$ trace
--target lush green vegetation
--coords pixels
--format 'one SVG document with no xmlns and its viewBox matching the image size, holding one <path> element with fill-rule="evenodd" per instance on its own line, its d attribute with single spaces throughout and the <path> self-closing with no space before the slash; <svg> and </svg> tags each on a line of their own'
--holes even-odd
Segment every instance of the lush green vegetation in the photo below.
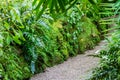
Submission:
<svg viewBox="0 0 120 80">
<path fill-rule="evenodd" d="M 104 50 L 100 52 L 100 56 L 99 56 L 101 59 L 100 65 L 95 69 L 93 76 L 90 80 L 119 80 L 120 78 L 120 69 L 119 71 L 120 63 L 120 49 L 119 45 L 120 47 L 120 42 L 119 37 L 120 35 L 117 33 L 116 33 L 111 36 L 115 36 L 109 41 L 111 41 L 109 45 L 109 47 L 107 51 L 105 50 Z"/>
<path fill-rule="evenodd" d="M 93 75 L 93 77 L 89 80 L 119 80 L 120 78 L 120 29 L 119 31 L 120 26 L 119 21 L 120 17 L 119 13 L 120 7 L 120 1 L 118 0 L 115 4 L 114 2 L 114 6 L 111 8 L 115 8 L 114 13 L 114 15 L 118 15 L 116 16 L 118 17 L 114 18 L 114 24 L 115 24 L 114 28 L 113 28 L 109 30 L 113 30 L 113 33 L 110 35 L 113 37 L 109 38 L 108 37 L 108 42 L 109 42 L 107 50 L 103 50 L 101 51 L 99 56 L 101 59 L 100 65 L 94 70 Z"/>
<path fill-rule="evenodd" d="M 67 1 L 64 5 L 68 7 L 66 8 L 65 6 L 65 10 L 67 9 L 67 11 L 65 11 L 63 6 L 62 5 L 58 7 L 60 9 L 60 13 L 54 13 L 54 8 L 55 10 L 57 6 L 53 7 L 47 7 L 39 8 L 44 4 L 41 4 L 45 2 L 42 0 L 43 2 L 35 2 L 38 0 L 35 0 L 34 4 L 32 5 L 33 2 L 29 0 L 2 0 L 0 6 L 0 58 L 0 78 L 4 79 L 5 80 L 22 80 L 26 78 L 28 78 L 33 74 L 44 71 L 45 68 L 48 67 L 52 66 L 56 64 L 61 63 L 66 60 L 70 57 L 79 54 L 83 53 L 85 50 L 94 48 L 94 47 L 103 37 L 104 32 L 103 31 L 107 28 L 105 24 L 99 24 L 99 19 L 102 17 L 98 14 L 100 10 L 99 6 L 97 6 L 100 2 L 100 0 L 82 0 L 75 2 L 71 0 L 67 0 Z M 54 2 L 53 0 L 47 0 L 47 2 L 51 1 Z M 61 13 L 61 10 L 63 10 L 63 13 Z M 36 6 L 35 8 L 34 10 L 34 6 Z M 70 5 L 67 4 L 69 3 Z"/>
</svg>

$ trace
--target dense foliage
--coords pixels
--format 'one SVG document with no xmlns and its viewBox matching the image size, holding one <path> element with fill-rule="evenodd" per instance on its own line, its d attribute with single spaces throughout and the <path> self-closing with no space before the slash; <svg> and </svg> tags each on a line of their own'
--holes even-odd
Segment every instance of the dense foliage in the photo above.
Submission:
<svg viewBox="0 0 120 80">
<path fill-rule="evenodd" d="M 120 33 L 119 35 L 120 31 L 119 33 L 116 33 L 111 36 L 115 36 L 111 38 L 113 39 L 111 39 L 107 50 L 104 50 L 100 52 L 100 57 L 102 58 L 100 64 L 95 70 L 93 76 L 90 80 L 119 80 L 120 78 L 120 73 L 119 69 L 120 65 L 120 46 L 119 48 L 120 44 L 120 38 L 119 40 Z"/>
<path fill-rule="evenodd" d="M 120 32 L 119 27 L 120 29 L 119 20 L 120 22 L 119 17 L 120 16 L 119 13 L 120 7 L 119 9 L 120 1 L 118 0 L 114 5 L 112 8 L 115 8 L 114 13 L 114 14 L 118 16 L 115 18 L 114 16 L 114 21 L 115 27 L 114 25 L 112 29 L 111 29 L 113 33 L 113 34 L 110 35 L 113 37 L 109 38 L 108 37 L 108 41 L 109 43 L 106 50 L 103 50 L 101 51 L 99 57 L 100 55 L 101 60 L 100 65 L 94 70 L 92 78 L 89 80 L 119 80 L 120 78 Z"/>
<path fill-rule="evenodd" d="M 45 10 L 43 15 L 39 18 L 38 19 L 37 12 L 33 10 L 32 1 L 26 0 L 3 0 L 0 5 L 0 27 L 1 25 L 0 32 L 0 78 L 2 78 L 5 80 L 24 80 L 22 79 L 28 78 L 33 74 L 43 71 L 46 67 L 52 66 L 59 63 L 63 62 L 63 61 L 68 59 L 70 56 L 74 56 L 78 54 L 78 53 L 82 53 L 87 49 L 91 49 L 99 42 L 101 37 L 99 36 L 101 35 L 103 30 L 107 28 L 105 27 L 107 26 L 99 24 L 98 21 L 100 17 L 97 13 L 99 12 L 99 7 L 95 7 L 100 2 L 91 2 L 87 0 L 83 0 L 79 1 L 74 5 L 64 14 L 57 14 L 59 13 L 54 14 L 54 15 Z"/>
</svg>

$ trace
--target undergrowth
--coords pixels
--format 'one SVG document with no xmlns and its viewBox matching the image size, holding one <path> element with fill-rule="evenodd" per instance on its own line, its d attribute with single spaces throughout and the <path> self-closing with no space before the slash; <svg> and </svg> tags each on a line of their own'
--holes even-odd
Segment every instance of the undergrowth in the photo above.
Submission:
<svg viewBox="0 0 120 80">
<path fill-rule="evenodd" d="M 108 40 L 108 45 L 106 50 L 103 50 L 101 51 L 99 56 L 101 59 L 99 66 L 96 68 L 95 69 L 93 72 L 93 76 L 88 80 L 120 80 L 120 32 L 119 27 L 120 29 L 120 25 L 119 22 L 120 24 L 119 18 L 120 15 L 118 14 L 120 9 L 119 7 L 120 3 L 120 1 L 118 0 L 115 4 L 114 2 L 114 6 L 112 6 L 112 8 L 116 8 L 116 11 L 115 9 L 113 14 L 116 16 L 117 15 L 118 17 L 116 18 L 112 18 L 114 19 L 114 25 L 117 25 L 115 26 L 111 26 L 114 27 L 110 30 L 112 30 L 111 38 L 106 39 Z M 117 22 L 116 20 L 117 19 Z"/>
<path fill-rule="evenodd" d="M 100 52 L 100 56 L 99 56 L 101 59 L 101 61 L 98 67 L 94 70 L 92 78 L 89 80 L 119 80 L 120 78 L 120 73 L 119 69 L 120 65 L 120 46 L 119 48 L 120 44 L 120 39 L 119 38 L 120 34 L 118 34 L 119 32 L 118 30 L 116 33 L 111 36 L 113 36 L 110 40 L 110 42 L 108 46 L 108 49 L 107 50 L 103 50 Z"/>
<path fill-rule="evenodd" d="M 100 23 L 95 24 L 99 18 L 100 17 L 96 14 L 98 13 L 96 11 L 94 15 L 90 12 L 92 11 L 93 13 L 95 9 L 92 3 L 87 0 L 85 4 L 83 0 L 80 2 L 82 3 L 79 2 L 64 14 L 59 15 L 55 16 L 50 13 L 48 14 L 46 10 L 43 15 L 38 19 L 37 19 L 35 10 L 34 12 L 32 6 L 32 1 L 26 0 L 14 0 L 12 1 L 10 0 L 7 2 L 3 0 L 0 5 L 0 58 L 0 77 L 4 80 L 22 80 L 26 78 L 28 78 L 32 75 L 36 73 L 44 71 L 46 67 L 49 67 L 59 63 L 61 63 L 66 60 L 70 57 L 79 54 L 83 53 L 85 50 L 94 48 L 95 45 L 99 42 L 101 38 L 100 35 L 102 34 L 102 30 L 104 30 L 107 28 L 103 28 L 98 24 Z M 91 10 L 87 8 L 92 8 Z M 83 4 L 85 5 L 81 5 L 81 3 Z"/>
</svg>

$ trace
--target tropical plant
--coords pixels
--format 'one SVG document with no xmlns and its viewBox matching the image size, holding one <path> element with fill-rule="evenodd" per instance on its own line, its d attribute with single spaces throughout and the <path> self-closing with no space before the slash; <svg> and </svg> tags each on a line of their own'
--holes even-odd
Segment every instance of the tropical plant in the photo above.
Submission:
<svg viewBox="0 0 120 80">
<path fill-rule="evenodd" d="M 93 75 L 93 77 L 89 80 L 119 80 L 120 78 L 120 73 L 119 69 L 120 65 L 120 32 L 119 27 L 120 29 L 119 20 L 119 15 L 120 17 L 119 13 L 119 9 L 120 1 L 118 0 L 113 7 L 113 9 L 114 7 L 116 11 L 115 12 L 115 16 L 117 16 L 117 17 L 113 19 L 115 19 L 114 24 L 117 26 L 112 26 L 115 28 L 112 28 L 113 32 L 114 33 L 110 35 L 113 37 L 109 38 L 108 39 L 108 43 L 109 41 L 108 48 L 107 50 L 104 50 L 100 52 L 101 61 L 99 66 L 94 70 Z M 117 22 L 116 20 L 117 18 Z"/>
<path fill-rule="evenodd" d="M 34 9 L 36 10 L 38 17 L 39 18 L 43 13 L 47 8 L 51 13 L 58 12 L 62 12 L 60 11 L 64 12 L 72 7 L 77 1 L 78 0 L 34 0 L 32 5 L 36 7 Z"/>
<path fill-rule="evenodd" d="M 95 69 L 93 73 L 94 73 L 92 78 L 89 80 L 99 80 L 97 79 L 104 80 L 106 79 L 111 80 L 119 80 L 120 78 L 120 73 L 119 69 L 120 65 L 120 46 L 119 48 L 120 44 L 119 45 L 120 41 L 120 38 L 119 40 L 120 37 L 119 38 L 120 35 L 120 31 L 116 31 L 118 32 L 112 35 L 113 36 L 110 40 L 109 38 L 110 42 L 108 46 L 108 49 L 106 50 L 101 51 L 100 54 L 101 61 L 99 66 Z"/>
</svg>

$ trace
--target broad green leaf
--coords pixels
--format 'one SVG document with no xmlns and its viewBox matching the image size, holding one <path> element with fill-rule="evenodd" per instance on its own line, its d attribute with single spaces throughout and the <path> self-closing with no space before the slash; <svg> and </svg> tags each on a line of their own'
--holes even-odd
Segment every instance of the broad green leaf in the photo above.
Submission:
<svg viewBox="0 0 120 80">
<path fill-rule="evenodd" d="M 4 25 L 7 30 L 9 30 L 10 26 L 6 21 Z"/>
<path fill-rule="evenodd" d="M 18 36 L 16 35 L 11 37 L 13 38 L 13 39 L 17 44 L 21 44 L 21 41 L 20 41 Z"/>
<path fill-rule="evenodd" d="M 9 45 L 12 39 L 10 35 L 7 35 L 6 41 L 7 45 Z"/>
</svg>

